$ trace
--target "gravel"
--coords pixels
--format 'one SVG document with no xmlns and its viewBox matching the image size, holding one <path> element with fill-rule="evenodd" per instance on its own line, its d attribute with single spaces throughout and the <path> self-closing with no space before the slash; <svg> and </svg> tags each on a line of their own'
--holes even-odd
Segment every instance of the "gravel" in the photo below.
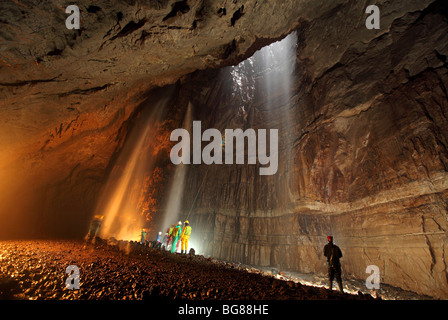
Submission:
<svg viewBox="0 0 448 320">
<path fill-rule="evenodd" d="M 198 255 L 181 255 L 147 247 L 134 242 L 116 241 L 112 242 L 97 238 L 94 243 L 77 240 L 42 240 L 4 241 L 0 242 L 0 299 L 59 300 L 175 300 L 179 299 L 194 300 L 358 300 L 373 300 L 373 296 L 362 294 L 342 294 L 335 290 L 302 285 L 293 281 L 286 281 L 211 258 Z M 66 289 L 66 279 L 70 276 L 64 272 L 69 265 L 77 265 L 80 273 L 80 286 L 78 290 Z"/>
</svg>

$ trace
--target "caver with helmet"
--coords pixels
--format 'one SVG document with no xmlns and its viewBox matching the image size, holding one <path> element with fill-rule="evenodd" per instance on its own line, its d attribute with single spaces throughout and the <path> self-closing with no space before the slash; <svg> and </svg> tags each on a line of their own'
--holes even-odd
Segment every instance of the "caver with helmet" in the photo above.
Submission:
<svg viewBox="0 0 448 320">
<path fill-rule="evenodd" d="M 333 243 L 333 239 L 332 235 L 327 237 L 328 242 L 324 248 L 324 255 L 327 259 L 328 270 L 329 282 L 329 289 L 332 290 L 332 284 L 335 277 L 340 291 L 343 292 L 341 273 L 341 269 L 340 258 L 342 258 L 342 253 L 339 247 Z"/>
<path fill-rule="evenodd" d="M 182 231 L 181 238 L 181 253 L 186 253 L 187 251 L 189 239 L 191 234 L 191 230 L 192 230 L 188 220 L 185 221 L 185 226 Z"/>
<path fill-rule="evenodd" d="M 178 243 L 180 239 L 182 230 L 182 223 L 183 222 L 179 221 L 177 226 L 175 227 L 174 228 L 172 232 L 173 241 L 171 251 L 171 253 L 173 253 L 177 251 Z"/>
</svg>

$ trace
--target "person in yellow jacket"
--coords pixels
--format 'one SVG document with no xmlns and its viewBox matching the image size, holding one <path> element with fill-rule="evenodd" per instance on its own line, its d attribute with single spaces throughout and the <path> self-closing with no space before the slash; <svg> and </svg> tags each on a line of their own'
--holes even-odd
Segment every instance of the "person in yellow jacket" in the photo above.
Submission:
<svg viewBox="0 0 448 320">
<path fill-rule="evenodd" d="M 189 224 L 189 220 L 185 221 L 185 226 L 182 230 L 181 237 L 181 253 L 187 253 L 188 244 L 191 233 L 192 228 L 191 227 Z"/>
</svg>

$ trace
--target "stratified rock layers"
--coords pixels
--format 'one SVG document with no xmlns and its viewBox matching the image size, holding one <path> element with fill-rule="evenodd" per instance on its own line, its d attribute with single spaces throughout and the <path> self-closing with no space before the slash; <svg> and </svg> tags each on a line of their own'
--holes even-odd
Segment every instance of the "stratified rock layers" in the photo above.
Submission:
<svg viewBox="0 0 448 320">
<path fill-rule="evenodd" d="M 275 176 L 260 176 L 257 165 L 191 165 L 188 169 L 184 201 L 185 212 L 193 226 L 192 245 L 201 242 L 202 251 L 224 259 L 305 272 L 326 273 L 322 251 L 328 233 L 343 250 L 343 275 L 364 279 L 367 265 L 377 265 L 381 273 L 381 282 L 435 297 L 448 298 L 446 240 L 448 200 L 448 144 L 447 5 L 442 1 L 377 1 L 381 11 L 381 30 L 368 30 L 365 26 L 365 4 L 351 1 L 233 1 L 229 4 L 213 1 L 150 1 L 144 5 L 137 1 L 91 2 L 80 0 L 83 28 L 78 31 L 64 29 L 65 10 L 57 1 L 47 1 L 38 7 L 27 1 L 2 2 L 2 24 L 0 137 L 0 237 L 79 236 L 85 233 L 108 172 L 128 133 L 129 121 L 148 96 L 148 89 L 182 80 L 177 92 L 179 115 L 191 101 L 195 120 L 202 120 L 203 128 L 279 129 L 279 169 Z M 205 70 L 238 63 L 262 46 L 294 30 L 298 33 L 297 59 L 291 66 L 292 80 L 288 86 L 278 86 L 270 95 L 250 89 L 265 79 L 246 64 L 244 72 L 253 72 L 243 97 L 232 94 L 234 84 L 231 69 Z"/>
<path fill-rule="evenodd" d="M 68 5 L 57 0 L 35 1 L 1 1 L 0 8 L 2 15 L 0 37 L 0 229 L 0 238 L 53 236 L 64 237 L 77 237 L 85 233 L 101 190 L 107 180 L 107 175 L 128 133 L 126 123 L 139 107 L 150 108 L 145 102 L 149 91 L 155 87 L 174 83 L 182 76 L 199 69 L 215 68 L 237 62 L 248 56 L 263 45 L 288 33 L 296 26 L 298 17 L 304 15 L 316 17 L 321 6 L 326 10 L 337 5 L 308 1 L 309 5 L 299 6 L 293 1 L 267 3 L 251 0 L 243 3 L 199 0 L 179 1 L 160 0 L 142 1 L 127 0 L 111 1 L 99 1 L 81 0 L 76 2 L 81 14 L 80 29 L 67 30 L 65 21 L 69 16 L 64 10 Z"/>
<path fill-rule="evenodd" d="M 196 230 L 194 236 L 201 239 L 205 252 L 224 259 L 250 264 L 326 274 L 326 264 L 322 253 L 327 235 L 332 234 L 343 252 L 343 272 L 344 276 L 367 279 L 366 267 L 370 265 L 379 266 L 381 282 L 435 297 L 448 298 L 447 261 L 448 144 L 448 80 L 446 58 L 448 51 L 446 8 L 438 2 L 423 10 L 404 14 L 394 19 L 383 33 L 366 41 L 346 43 L 319 42 L 315 39 L 337 39 L 338 28 L 324 28 L 322 21 L 303 25 L 298 30 L 299 37 L 294 82 L 289 90 L 278 91 L 269 101 L 263 93 L 250 100 L 244 113 L 238 108 L 245 103 L 231 98 L 228 88 L 232 79 L 230 69 L 214 75 L 202 73 L 195 75 L 185 92 L 192 92 L 193 105 L 198 106 L 197 116 L 210 128 L 279 128 L 279 172 L 274 176 L 259 176 L 256 165 L 230 165 L 196 166 L 191 169 L 185 207 Z M 260 79 L 254 77 L 249 87 L 255 87 Z M 338 23 L 335 15 L 324 24 Z M 210 83 L 214 84 L 211 90 L 206 90 Z M 263 75 L 269 78 L 269 70 Z"/>
</svg>

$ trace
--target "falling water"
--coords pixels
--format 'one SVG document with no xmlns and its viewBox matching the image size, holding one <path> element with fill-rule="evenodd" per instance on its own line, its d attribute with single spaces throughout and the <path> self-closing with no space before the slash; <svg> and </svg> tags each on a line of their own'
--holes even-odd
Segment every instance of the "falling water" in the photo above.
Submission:
<svg viewBox="0 0 448 320">
<path fill-rule="evenodd" d="M 279 166 L 283 165 L 287 169 L 283 172 L 291 172 L 293 157 L 292 153 L 296 130 L 293 130 L 293 123 L 294 115 L 292 110 L 293 86 L 295 79 L 297 33 L 293 32 L 281 40 L 271 44 L 255 52 L 253 56 L 231 68 L 231 75 L 233 80 L 232 97 L 239 97 L 234 101 L 240 101 L 239 112 L 246 118 L 249 113 L 249 108 L 256 108 L 257 112 L 264 121 L 261 126 L 269 124 L 272 128 L 279 130 Z M 287 186 L 289 182 L 283 184 L 285 197 L 290 190 Z M 289 194 L 290 200 L 294 197 Z"/>
<path fill-rule="evenodd" d="M 141 193 L 144 188 L 145 177 L 153 172 L 155 161 L 154 157 L 148 149 L 154 139 L 157 132 L 157 126 L 160 122 L 162 117 L 164 108 L 169 98 L 162 98 L 151 108 L 145 109 L 139 117 L 135 126 L 132 130 L 123 147 L 119 155 L 115 165 L 109 177 L 105 188 L 96 210 L 96 214 L 104 216 L 104 220 L 100 229 L 99 237 L 106 238 L 112 237 L 122 240 L 138 240 L 145 220 L 139 202 L 139 198 Z"/>
<path fill-rule="evenodd" d="M 291 86 L 294 76 L 294 68 L 296 56 L 296 51 L 297 35 L 295 31 L 285 38 L 266 47 L 254 54 L 254 58 L 260 61 L 261 59 L 261 67 L 265 74 L 263 78 L 264 85 L 262 89 L 270 102 L 269 107 L 284 107 L 286 111 L 290 108 Z M 288 123 L 290 123 L 290 117 L 284 117 L 289 119 Z"/>
<path fill-rule="evenodd" d="M 264 119 L 274 119 L 272 126 L 278 126 L 280 139 L 279 146 L 279 166 L 283 165 L 284 169 L 279 171 L 288 173 L 293 171 L 293 158 L 294 142 L 298 138 L 297 131 L 293 127 L 294 115 L 292 109 L 293 91 L 292 86 L 295 80 L 296 51 L 297 41 L 297 33 L 293 32 L 282 40 L 274 43 L 262 49 L 254 55 L 256 60 L 261 61 L 261 68 L 265 73 L 262 78 L 262 84 L 261 89 L 267 101 L 266 110 Z M 279 187 L 279 192 L 289 204 L 293 203 L 294 196 L 291 192 L 291 175 L 287 174 L 279 179 L 283 180 Z"/>
<path fill-rule="evenodd" d="M 105 217 L 100 230 L 100 236 L 104 238 L 113 237 L 126 240 L 138 240 L 145 221 L 138 203 L 139 195 L 143 188 L 145 176 L 154 169 L 154 159 L 149 152 L 144 152 L 157 133 L 157 124 L 161 122 L 163 108 L 169 99 L 165 98 L 159 101 L 149 114 L 142 114 L 140 121 L 132 131 L 123 148 L 111 173 L 103 194 L 95 212 Z M 232 96 L 238 95 L 242 103 L 238 110 L 246 115 L 249 107 L 256 95 L 263 94 L 268 102 L 263 113 L 267 117 L 275 113 L 279 115 L 279 108 L 285 109 L 277 121 L 288 136 L 291 131 L 291 117 L 289 105 L 292 80 L 295 58 L 296 36 L 294 32 L 281 41 L 272 44 L 258 51 L 249 59 L 230 69 L 234 84 Z M 163 222 L 160 226 L 165 230 L 172 224 L 188 216 L 190 208 L 181 208 L 187 169 L 187 165 L 181 164 L 176 166 L 170 187 L 164 212 Z M 192 107 L 189 102 L 182 127 L 191 133 L 192 117 Z"/>
<path fill-rule="evenodd" d="M 291 85 L 294 79 L 294 70 L 296 55 L 297 36 L 296 32 L 293 32 L 281 40 L 273 43 L 255 52 L 253 56 L 231 68 L 231 73 L 234 83 L 232 96 L 239 95 L 242 101 L 246 106 L 252 102 L 255 97 L 256 93 L 263 96 L 269 103 L 268 108 L 288 105 L 291 97 Z"/>
<path fill-rule="evenodd" d="M 177 223 L 180 218 L 185 218 L 188 213 L 181 210 L 181 205 L 185 184 L 185 179 L 187 168 L 186 164 L 182 163 L 176 166 L 174 176 L 171 183 L 170 192 L 169 190 L 167 205 L 166 204 L 164 219 L 162 224 L 163 230 L 167 230 L 170 225 Z M 192 132 L 191 125 L 192 127 L 192 107 L 190 102 L 188 106 L 185 117 L 184 116 L 183 128 L 190 132 L 190 137 Z M 182 149 L 183 151 L 191 146 L 183 146 Z M 191 142 L 182 140 L 182 143 L 189 143 Z M 182 158 L 187 155 L 182 154 Z"/>
</svg>

